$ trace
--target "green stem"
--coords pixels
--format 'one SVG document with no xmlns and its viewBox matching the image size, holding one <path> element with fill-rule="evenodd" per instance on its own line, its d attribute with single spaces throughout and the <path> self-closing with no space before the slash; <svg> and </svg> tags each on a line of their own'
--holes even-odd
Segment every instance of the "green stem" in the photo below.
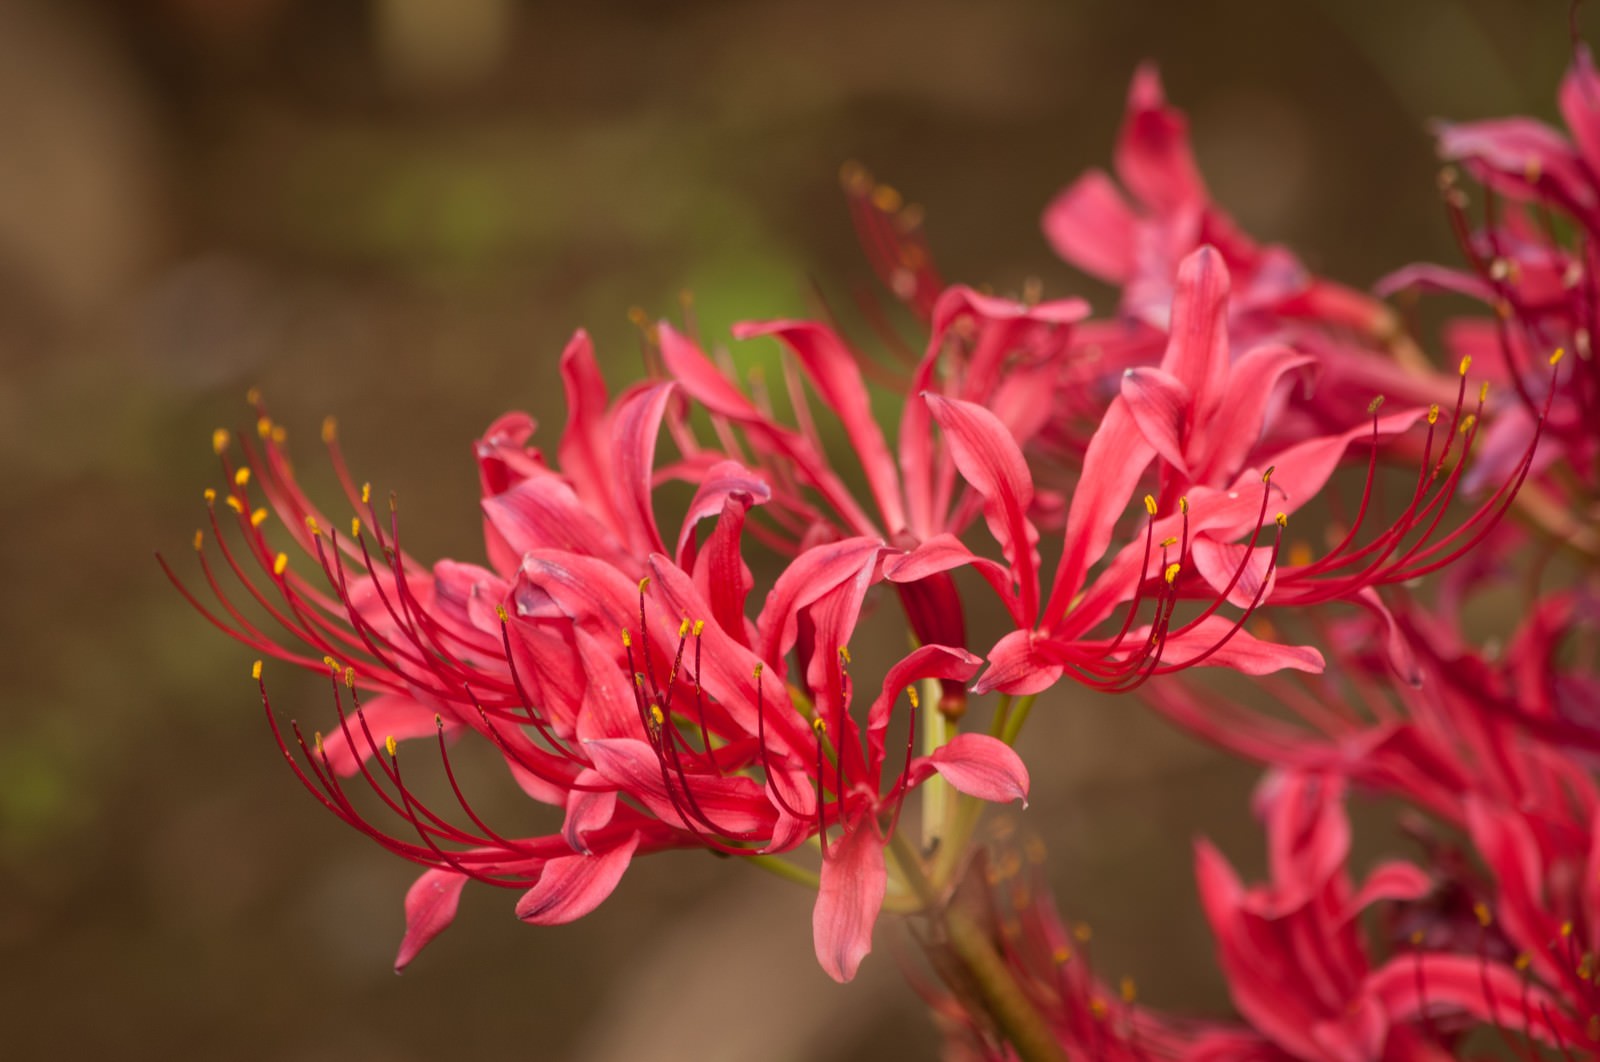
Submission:
<svg viewBox="0 0 1600 1062">
<path fill-rule="evenodd" d="M 1011 710 L 1013 698 L 1011 694 L 1001 694 L 998 698 L 990 729 L 990 735 L 998 738 L 1005 728 Z"/>
<path fill-rule="evenodd" d="M 942 929 L 951 953 L 960 961 L 995 1025 L 1015 1049 L 1021 1062 L 1067 1062 L 1067 1057 L 1046 1022 L 1022 990 L 982 927 L 964 912 L 945 905 L 933 883 L 927 878 L 919 855 L 899 833 L 890 842 L 891 855 L 903 879 L 924 904 L 924 915 Z"/>
<path fill-rule="evenodd" d="M 818 874 L 796 865 L 784 859 L 770 855 L 750 855 L 742 858 L 744 862 L 782 878 L 814 890 L 820 889 L 820 878 Z"/>
<path fill-rule="evenodd" d="M 931 851 L 948 831 L 947 813 L 951 790 L 943 778 L 936 774 L 920 785 L 922 814 L 923 848 Z M 937 679 L 923 681 L 920 699 L 922 706 L 922 755 L 930 756 L 949 741 L 956 733 L 956 723 L 938 710 L 941 689 Z"/>
<path fill-rule="evenodd" d="M 1009 714 L 999 735 L 1000 739 L 1008 745 L 1014 744 L 1023 726 L 1036 699 L 1037 694 L 1023 696 L 1016 702 L 1014 708 Z"/>
</svg>

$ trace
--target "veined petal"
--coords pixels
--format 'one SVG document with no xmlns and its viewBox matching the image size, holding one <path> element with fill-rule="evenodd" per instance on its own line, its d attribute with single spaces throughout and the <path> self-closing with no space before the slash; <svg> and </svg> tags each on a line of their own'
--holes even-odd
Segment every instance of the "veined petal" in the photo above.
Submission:
<svg viewBox="0 0 1600 1062">
<path fill-rule="evenodd" d="M 1144 367 L 1127 370 L 1122 376 L 1120 393 L 1122 398 L 1147 442 L 1186 479 L 1190 478 L 1190 471 L 1185 459 L 1186 439 L 1194 397 L 1182 381 L 1160 369 Z"/>
<path fill-rule="evenodd" d="M 1248 608 L 1256 601 L 1266 602 L 1270 599 L 1276 576 L 1276 568 L 1270 566 L 1274 550 L 1267 545 L 1252 549 L 1241 543 L 1220 542 L 1208 535 L 1197 535 L 1191 545 L 1191 556 L 1197 570 L 1208 585 L 1219 592 L 1233 583 L 1226 600 L 1239 608 Z"/>
<path fill-rule="evenodd" d="M 660 820 L 670 826 L 687 829 L 674 797 L 683 781 L 673 778 L 671 793 L 657 754 L 646 742 L 636 739 L 621 738 L 586 741 L 582 746 L 604 779 L 643 804 Z M 686 776 L 692 785 L 695 805 L 725 833 L 766 833 L 772 829 L 776 813 L 759 782 L 744 775 L 691 774 Z"/>
<path fill-rule="evenodd" d="M 686 551 L 695 532 L 695 526 L 699 521 L 724 513 L 726 500 L 732 497 L 742 497 L 744 508 L 771 500 L 771 490 L 764 479 L 736 461 L 720 461 L 705 473 L 698 486 L 683 521 L 676 547 L 679 567 L 688 570 L 692 565 Z"/>
<path fill-rule="evenodd" d="M 346 727 L 336 727 L 323 737 L 322 748 L 330 766 L 339 775 L 348 776 L 356 772 L 360 764 L 371 758 L 390 735 L 398 741 L 436 736 L 441 718 L 437 711 L 401 694 L 382 694 L 363 702 L 360 712 L 350 713 Z M 460 724 L 453 720 L 442 720 L 447 734 L 452 737 L 460 730 Z M 366 739 L 369 731 L 372 737 L 371 743 Z"/>
<path fill-rule="evenodd" d="M 1071 264 L 1107 282 L 1120 285 L 1131 279 L 1134 271 L 1135 215 L 1113 182 L 1102 170 L 1091 170 L 1057 195 L 1047 207 L 1042 220 L 1043 232 L 1057 254 Z"/>
<path fill-rule="evenodd" d="M 614 457 L 612 489 L 621 532 L 625 535 L 635 556 L 641 557 L 651 552 L 666 552 L 656 524 L 651 496 L 653 484 L 654 456 L 661 422 L 674 385 L 669 382 L 649 386 L 622 400 L 618 405 L 613 426 Z"/>
<path fill-rule="evenodd" d="M 617 805 L 617 790 L 597 788 L 607 781 L 602 774 L 592 769 L 585 769 L 578 776 L 574 787 L 567 796 L 565 818 L 562 835 L 575 852 L 589 854 L 590 850 L 584 838 L 587 833 L 607 825 L 611 820 Z"/>
<path fill-rule="evenodd" d="M 1316 358 L 1286 346 L 1274 344 L 1252 348 L 1233 363 L 1227 374 L 1224 400 L 1216 405 L 1207 419 L 1203 421 L 1189 449 L 1195 480 L 1219 486 L 1236 475 L 1265 431 L 1270 406 L 1279 390 L 1279 382 L 1290 372 L 1317 365 Z"/>
<path fill-rule="evenodd" d="M 842 983 L 852 980 L 863 958 L 870 952 L 872 931 L 885 897 L 887 878 L 882 842 L 869 814 L 850 822 L 841 838 L 831 845 L 822 865 L 820 887 L 813 915 L 814 944 L 819 963 L 829 976 Z"/>
<path fill-rule="evenodd" d="M 581 499 L 571 486 L 552 473 L 529 476 L 507 491 L 484 499 L 481 503 L 488 525 L 486 536 L 491 563 L 503 575 L 514 575 L 526 552 L 537 549 L 557 549 L 595 557 L 626 566 L 628 556 L 609 527 L 594 516 L 594 501 Z"/>
<path fill-rule="evenodd" d="M 975 693 L 981 694 L 992 691 L 1015 695 L 1028 695 L 1038 693 L 1050 687 L 1062 676 L 1062 664 L 1040 644 L 1034 631 L 1024 629 L 1012 632 L 1001 638 L 987 655 L 988 666 L 972 687 Z"/>
<path fill-rule="evenodd" d="M 1038 576 L 1037 532 L 1025 515 L 1033 499 L 1033 481 L 1025 460 L 1014 439 L 994 415 L 978 405 L 924 393 L 924 400 L 946 435 L 954 460 L 963 477 L 983 497 L 985 519 L 1013 571 L 1024 615 L 1036 614 L 1039 593 Z"/>
<path fill-rule="evenodd" d="M 1028 772 L 1020 756 L 1009 745 L 987 734 L 965 732 L 959 734 L 928 756 L 913 761 L 911 769 L 912 783 L 917 784 L 936 771 L 959 792 L 987 801 L 1005 803 L 1020 800 L 1026 807 L 1030 781 Z"/>
<path fill-rule="evenodd" d="M 1033 618 L 1023 612 L 1009 573 L 1005 567 L 990 559 L 974 555 L 953 534 L 941 533 L 920 543 L 908 553 L 886 557 L 882 571 L 885 579 L 895 583 L 911 583 L 970 564 L 994 590 L 1018 626 L 1028 626 Z"/>
<path fill-rule="evenodd" d="M 570 479 L 585 504 L 614 517 L 613 498 L 610 487 L 611 471 L 610 446 L 606 428 L 608 394 L 594 354 L 592 341 L 586 331 L 578 329 L 569 341 L 560 358 L 560 371 L 564 386 L 568 413 L 566 425 L 557 448 L 557 455 L 563 471 Z"/>
<path fill-rule="evenodd" d="M 1221 254 L 1211 246 L 1201 246 L 1182 261 L 1177 272 L 1169 342 L 1159 367 L 1183 384 L 1192 398 L 1188 426 L 1193 431 L 1207 430 L 1224 399 L 1229 372 L 1228 301 L 1231 288 L 1230 274 Z"/>
<path fill-rule="evenodd" d="M 395 958 L 394 967 L 397 973 L 403 971 L 429 942 L 451 924 L 457 913 L 460 895 L 467 880 L 466 875 L 448 869 L 432 869 L 420 875 L 407 892 L 404 903 L 407 928 Z"/>
<path fill-rule="evenodd" d="M 886 548 L 882 542 L 871 538 L 856 537 L 814 547 L 803 552 L 776 580 L 757 621 L 760 640 L 759 658 L 772 664 L 781 661 L 794 646 L 797 638 L 799 612 L 840 585 L 858 578 L 876 566 L 879 557 Z M 827 646 L 830 653 L 840 646 Z"/>
<path fill-rule="evenodd" d="M 1126 115 L 1114 154 L 1116 170 L 1124 185 L 1156 214 L 1205 205 L 1207 194 L 1189 144 L 1186 118 L 1180 111 L 1167 106 L 1159 73 L 1153 64 L 1143 64 L 1136 73 L 1129 91 Z"/>
<path fill-rule="evenodd" d="M 889 668 L 880 693 L 868 710 L 869 783 L 876 787 L 881 779 L 881 769 L 885 756 L 885 735 L 893 706 L 904 693 L 905 687 L 928 677 L 967 682 L 982 664 L 981 659 L 963 649 L 937 645 L 923 645 Z M 937 710 L 936 705 L 928 705 L 927 710 Z"/>
<path fill-rule="evenodd" d="M 780 320 L 735 324 L 733 334 L 740 340 L 762 335 L 775 335 L 794 353 L 824 402 L 835 412 L 855 450 L 887 530 L 892 533 L 907 526 L 895 464 L 881 430 L 872 413 L 868 393 L 855 358 L 836 334 L 823 326 L 809 321 Z"/>
<path fill-rule="evenodd" d="M 545 865 L 537 884 L 523 895 L 516 906 L 517 917 L 526 922 L 542 925 L 566 924 L 591 912 L 612 893 L 628 866 L 639 841 L 639 835 L 634 833 L 618 845 L 600 854 L 579 854 L 551 859 Z"/>
<path fill-rule="evenodd" d="M 1210 667 L 1225 667 L 1247 675 L 1258 676 L 1282 670 L 1295 670 L 1318 674 L 1326 668 L 1322 653 L 1310 646 L 1291 646 L 1262 641 L 1243 629 L 1234 630 L 1234 621 L 1213 615 L 1168 636 L 1162 658 L 1163 666 L 1178 665 L 1207 652 L 1202 665 Z M 1129 633 L 1127 644 L 1138 645 L 1135 633 Z M 1143 628 L 1142 634 L 1148 638 L 1149 628 Z M 1212 651 L 1226 635 L 1227 641 Z"/>
</svg>

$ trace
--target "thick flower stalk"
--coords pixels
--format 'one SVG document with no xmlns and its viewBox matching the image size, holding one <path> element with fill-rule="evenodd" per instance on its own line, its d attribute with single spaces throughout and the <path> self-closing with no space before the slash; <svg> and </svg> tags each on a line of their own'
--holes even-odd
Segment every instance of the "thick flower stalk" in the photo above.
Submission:
<svg viewBox="0 0 1600 1062">
<path fill-rule="evenodd" d="M 890 722 L 898 704 L 916 707 L 916 682 L 969 679 L 980 662 L 958 646 L 927 644 L 895 663 L 861 719 L 853 715 L 848 643 L 888 547 L 863 535 L 801 551 L 774 582 L 754 620 L 744 612 L 754 580 L 740 553 L 746 513 L 772 496 L 768 483 L 734 462 L 717 462 L 700 481 L 673 549 L 662 538 L 655 511 L 656 443 L 675 385 L 646 383 L 609 402 L 586 337 L 579 333 L 562 358 L 571 412 L 555 469 L 527 444 L 533 423 L 519 414 L 500 419 L 477 445 L 489 568 L 445 561 L 425 570 L 401 550 L 394 506 L 384 521 L 367 488 L 348 479 L 331 424 L 324 435 L 356 513 L 346 536 L 304 496 L 290 470 L 283 431 L 260 412 L 260 440 L 243 443 L 241 462 L 225 432 L 214 440 L 230 487 L 207 496 L 215 549 L 237 584 L 283 631 L 274 636 L 247 617 L 221 579 L 203 534 L 195 538 L 203 576 L 217 606 L 190 599 L 221 629 L 264 653 L 331 674 L 336 724 L 310 738 L 273 712 L 260 665 L 255 669 L 272 729 L 301 783 L 331 812 L 391 850 L 428 868 L 406 898 L 408 929 L 396 965 L 403 966 L 450 921 L 467 880 L 525 890 L 516 911 L 525 922 L 557 924 L 584 915 L 606 899 L 636 854 L 691 846 L 756 860 L 791 877 L 813 878 L 819 892 L 815 925 L 818 959 L 832 976 L 848 981 L 865 953 L 888 886 L 883 847 L 908 792 L 935 773 L 960 792 L 984 799 L 1025 798 L 1028 775 L 1014 751 L 987 735 L 958 735 L 922 757 L 891 750 Z M 479 818 L 451 761 L 449 741 L 465 733 L 492 746 L 525 794 L 566 814 L 558 834 L 507 838 Z M 398 743 L 410 738 L 433 738 L 454 806 L 437 806 L 421 797 Z M 312 562 L 309 575 L 267 543 L 273 513 Z M 774 858 L 810 840 L 822 850 L 820 875 Z M 380 817 L 347 792 L 352 775 L 375 794 Z M 221 520 L 231 513 L 244 546 L 230 545 Z"/>
</svg>

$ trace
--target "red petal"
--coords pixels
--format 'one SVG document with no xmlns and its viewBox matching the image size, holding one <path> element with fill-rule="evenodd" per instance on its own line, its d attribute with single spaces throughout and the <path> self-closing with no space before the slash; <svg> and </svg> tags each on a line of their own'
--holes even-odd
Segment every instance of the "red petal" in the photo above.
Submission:
<svg viewBox="0 0 1600 1062">
<path fill-rule="evenodd" d="M 525 893 L 516 905 L 517 917 L 532 924 L 547 925 L 565 924 L 591 912 L 612 893 L 628 866 L 640 839 L 635 832 L 618 846 L 600 854 L 581 854 L 556 858 L 547 862 L 537 884 Z"/>
<path fill-rule="evenodd" d="M 1136 240 L 1135 231 L 1136 217 L 1115 185 L 1104 172 L 1092 169 L 1055 197 L 1045 211 L 1042 221 L 1045 236 L 1057 254 L 1071 264 L 1107 282 L 1118 285 L 1125 284 L 1134 275 Z"/>
<path fill-rule="evenodd" d="M 885 677 L 881 692 L 868 709 L 869 784 L 874 784 L 881 779 L 880 770 L 885 757 L 885 735 L 893 706 L 903 694 L 907 686 L 927 678 L 948 679 L 963 682 L 968 681 L 982 664 L 981 659 L 963 649 L 937 645 L 926 645 L 918 648 L 891 667 Z M 927 710 L 937 710 L 935 705 L 927 705 Z"/>
<path fill-rule="evenodd" d="M 930 755 L 912 762 L 912 779 L 914 785 L 936 771 L 958 791 L 983 800 L 1002 803 L 1020 800 L 1026 807 L 1030 781 L 1028 772 L 1020 756 L 1009 745 L 990 735 L 968 732 L 957 735 Z"/>
<path fill-rule="evenodd" d="M 460 895 L 467 880 L 466 876 L 451 870 L 434 869 L 423 873 L 408 890 L 404 903 L 407 928 L 395 959 L 394 968 L 397 973 L 401 972 L 427 944 L 452 922 L 457 912 Z"/>
<path fill-rule="evenodd" d="M 1228 328 L 1228 302 L 1231 286 L 1229 272 L 1221 254 L 1211 246 L 1203 246 L 1186 257 L 1178 268 L 1173 304 L 1170 337 L 1160 368 L 1182 383 L 1192 397 L 1188 424 L 1192 431 L 1207 430 L 1224 399 L 1230 364 Z"/>
<path fill-rule="evenodd" d="M 1189 420 L 1194 402 L 1193 396 L 1183 382 L 1163 370 L 1152 368 L 1136 368 L 1125 371 L 1121 380 L 1121 397 L 1145 438 L 1154 449 L 1186 479 L 1191 477 L 1184 453 Z"/>
<path fill-rule="evenodd" d="M 1189 145 L 1186 117 L 1179 111 L 1167 106 L 1159 75 L 1153 64 L 1146 64 L 1137 70 L 1129 92 L 1125 119 L 1115 152 L 1116 169 L 1125 186 L 1155 213 L 1166 213 L 1205 206 L 1207 194 Z"/>
<path fill-rule="evenodd" d="M 887 877 L 882 845 L 868 815 L 853 822 L 841 838 L 832 845 L 822 865 L 819 892 L 813 915 L 814 944 L 820 966 L 835 980 L 842 983 L 852 980 L 863 958 L 870 952 L 872 931 L 885 896 Z"/>
<path fill-rule="evenodd" d="M 580 328 L 572 337 L 560 358 L 560 370 L 564 385 L 568 418 L 556 452 L 562 469 L 586 504 L 608 515 L 612 514 L 610 442 L 606 433 L 608 396 L 588 334 Z"/>
<path fill-rule="evenodd" d="M 652 498 L 655 450 L 661 422 L 674 387 L 670 382 L 645 388 L 621 402 L 616 411 L 613 429 L 614 464 L 612 485 L 620 527 L 635 555 L 641 558 L 651 552 L 666 552 L 654 516 Z"/>
<path fill-rule="evenodd" d="M 336 727 L 323 738 L 322 748 L 333 771 L 345 777 L 356 772 L 358 765 L 374 756 L 374 747 L 381 749 L 388 736 L 392 736 L 398 741 L 437 735 L 439 715 L 434 710 L 400 694 L 382 694 L 364 702 L 359 713 L 351 714 L 346 728 Z M 446 719 L 445 724 L 447 733 L 452 735 L 459 730 L 460 724 Z M 369 743 L 366 736 L 369 731 L 373 740 Z M 366 721 L 366 729 L 362 728 L 361 719 Z"/>
<path fill-rule="evenodd" d="M 1015 695 L 1028 695 L 1041 692 L 1055 683 L 1063 672 L 1062 665 L 1039 644 L 1032 630 L 1017 630 L 1003 637 L 987 654 L 988 667 L 973 685 L 973 692 L 981 694 L 993 691 Z"/>
</svg>

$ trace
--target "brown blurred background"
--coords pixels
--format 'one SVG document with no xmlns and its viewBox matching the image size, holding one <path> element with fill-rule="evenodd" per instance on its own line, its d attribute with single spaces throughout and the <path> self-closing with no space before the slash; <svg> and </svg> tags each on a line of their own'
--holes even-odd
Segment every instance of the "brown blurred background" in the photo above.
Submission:
<svg viewBox="0 0 1600 1062">
<path fill-rule="evenodd" d="M 150 550 L 184 560 L 211 480 L 210 428 L 248 422 L 244 390 L 260 384 L 279 418 L 310 442 L 324 413 L 336 412 L 357 473 L 401 492 L 414 553 L 480 558 L 470 440 L 508 405 L 560 426 L 554 359 L 573 327 L 591 328 L 618 381 L 638 368 L 628 306 L 667 314 L 688 286 L 711 336 L 738 317 L 803 312 L 809 276 L 842 292 L 867 277 L 836 188 L 837 165 L 854 157 L 926 206 L 933 247 L 952 279 L 1106 296 L 1051 258 L 1035 222 L 1051 193 L 1090 164 L 1106 164 L 1132 66 L 1159 59 L 1173 98 L 1191 113 L 1200 159 L 1215 192 L 1257 236 L 1291 242 L 1313 267 L 1359 285 L 1410 259 L 1450 257 L 1424 120 L 1526 111 L 1548 115 L 1567 46 L 1564 2 L 1473 1 L 1176 4 L 1028 0 L 540 5 L 502 0 L 14 0 L 0 5 L 0 456 L 6 576 L 0 691 L 0 1055 L 9 1058 L 416 1060 L 439 1058 L 788 1059 L 930 1057 L 935 1043 L 882 935 L 857 985 L 834 987 L 811 959 L 808 894 L 756 872 L 687 852 L 638 862 L 612 901 L 578 925 L 541 931 L 515 922 L 511 894 L 469 888 L 459 922 L 400 979 L 389 971 L 411 869 L 340 826 L 300 793 L 268 740 L 247 674 L 250 653 L 212 633 L 165 585 Z M 1065 905 L 1095 925 L 1098 965 L 1136 976 L 1147 1000 L 1202 1012 L 1226 1007 L 1191 891 L 1189 837 L 1208 832 L 1249 867 L 1260 855 L 1243 813 L 1252 775 L 1167 732 L 1135 706 L 1058 697 L 1039 706 L 1025 741 L 1038 788 L 1026 822 L 1047 836 Z M 284 680 L 280 696 L 309 718 L 325 711 L 318 689 Z M 493 798 L 501 822 L 528 823 L 518 801 Z"/>
</svg>

